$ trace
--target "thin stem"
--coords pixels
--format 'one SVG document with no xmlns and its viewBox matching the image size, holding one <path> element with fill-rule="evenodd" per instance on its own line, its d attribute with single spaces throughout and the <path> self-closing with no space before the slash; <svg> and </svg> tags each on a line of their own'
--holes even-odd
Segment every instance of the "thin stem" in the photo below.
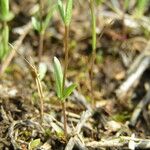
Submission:
<svg viewBox="0 0 150 150">
<path fill-rule="evenodd" d="M 39 57 L 39 63 L 41 61 L 41 57 L 43 52 L 43 47 L 44 33 L 42 32 L 43 22 L 42 24 L 43 19 L 42 21 L 43 13 L 43 0 L 39 0 L 40 10 L 40 25 L 41 29 L 39 37 L 39 55 L 38 53 Z"/>
<path fill-rule="evenodd" d="M 64 120 L 64 137 L 66 141 L 67 138 L 67 122 L 66 109 L 66 102 L 64 102 L 66 101 L 62 102 L 63 116 Z"/>
<path fill-rule="evenodd" d="M 39 38 L 39 61 L 40 63 L 43 51 L 43 47 L 44 35 L 43 33 L 40 33 Z"/>
<path fill-rule="evenodd" d="M 6 21 L 4 21 L 3 24 L 3 28 L 5 35 L 4 33 L 2 38 L 3 38 L 4 49 L 4 53 L 3 53 L 5 57 L 8 53 L 8 46 L 9 34 L 9 30 L 8 32 L 9 28 Z"/>
<path fill-rule="evenodd" d="M 66 75 L 68 67 L 68 51 L 69 53 L 68 46 L 68 42 L 69 34 L 69 30 L 68 26 L 65 26 L 65 30 L 64 39 L 64 44 L 65 58 L 64 68 L 63 81 L 63 88 L 62 88 L 64 91 L 65 85 Z"/>
<path fill-rule="evenodd" d="M 68 65 L 68 51 L 69 53 L 68 46 L 68 42 L 69 34 L 69 30 L 68 26 L 65 26 L 64 40 L 64 44 L 65 58 L 64 68 L 63 79 L 63 87 L 62 88 L 64 92 L 65 87 L 65 83 L 67 71 Z M 64 125 L 65 139 L 67 138 L 67 123 L 66 108 L 66 104 L 64 103 L 66 103 L 64 99 L 64 102 L 62 104 L 63 113 L 64 119 Z"/>
<path fill-rule="evenodd" d="M 92 0 L 90 0 L 90 8 L 92 20 L 92 54 L 91 61 L 91 65 L 89 73 L 90 77 L 91 92 L 92 102 L 92 106 L 95 107 L 95 101 L 93 97 L 93 69 L 95 61 L 96 55 L 96 20 L 94 10 L 94 1 Z"/>
<path fill-rule="evenodd" d="M 41 122 L 43 122 L 44 108 L 44 98 L 43 91 L 40 79 L 37 77 L 36 77 L 35 81 L 36 79 L 36 83 L 39 95 L 40 99 L 40 109 L 41 113 L 40 111 Z M 36 74 L 36 76 L 37 76 L 37 75 Z"/>
</svg>

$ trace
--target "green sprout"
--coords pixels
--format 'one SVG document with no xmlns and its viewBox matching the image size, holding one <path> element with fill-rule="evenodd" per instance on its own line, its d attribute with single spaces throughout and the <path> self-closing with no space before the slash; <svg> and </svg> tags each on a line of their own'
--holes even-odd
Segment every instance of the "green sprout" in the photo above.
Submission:
<svg viewBox="0 0 150 150">
<path fill-rule="evenodd" d="M 1 61 L 7 56 L 9 52 L 9 48 L 8 44 L 9 40 L 9 28 L 7 24 L 7 22 L 8 22 L 13 18 L 13 14 L 9 11 L 9 0 L 0 0 L 0 20 L 2 25 L 0 29 L 0 44 L 1 42 L 0 47 L 0 61 Z"/>
<path fill-rule="evenodd" d="M 76 84 L 71 84 L 70 86 L 66 87 L 63 86 L 63 73 L 61 65 L 59 61 L 55 56 L 54 58 L 54 75 L 56 87 L 57 96 L 60 101 L 62 102 L 63 106 L 65 105 L 65 101 L 70 95 L 76 87 Z M 65 113 L 66 115 L 66 107 L 63 107 L 64 124 L 64 134 L 66 139 L 67 133 L 67 119 Z"/>
<path fill-rule="evenodd" d="M 91 66 L 89 72 L 90 78 L 91 92 L 91 97 L 93 97 L 93 81 L 92 83 L 93 79 L 93 69 L 95 61 L 96 55 L 96 19 L 95 14 L 94 10 L 95 12 L 94 7 L 94 0 L 90 0 L 90 8 L 92 21 L 91 25 L 92 31 L 92 51 L 91 62 L 90 60 Z M 95 107 L 95 101 L 93 98 L 92 103 L 93 103 L 93 107 Z"/>
<path fill-rule="evenodd" d="M 62 19 L 64 24 L 66 25 L 64 26 L 69 26 L 71 21 L 72 14 L 73 0 L 67 0 L 66 9 L 64 6 L 61 0 L 57 0 L 58 4 L 59 13 L 60 13 Z"/>
<path fill-rule="evenodd" d="M 45 19 L 43 19 L 43 5 L 44 5 L 42 0 L 40 0 L 39 3 L 40 8 L 39 13 L 40 11 L 39 18 L 37 17 L 32 17 L 32 23 L 34 28 L 39 34 L 39 49 L 38 54 L 39 52 L 38 57 L 39 55 L 39 61 L 41 61 L 41 57 L 43 52 L 43 47 L 44 35 L 51 19 L 54 11 L 55 11 L 56 7 L 56 5 L 54 5 L 50 8 L 49 9 L 46 15 Z"/>
<path fill-rule="evenodd" d="M 69 41 L 69 27 L 71 22 L 72 12 L 73 4 L 73 0 L 68 0 L 66 1 L 66 5 L 65 7 L 61 0 L 57 0 L 58 9 L 62 20 L 64 25 L 65 30 L 64 35 L 64 44 L 65 58 L 64 69 L 62 83 L 62 87 L 61 89 L 63 94 L 67 93 L 67 91 L 65 89 L 65 83 L 67 71 L 68 65 L 68 57 L 69 51 L 68 47 Z M 64 101 L 62 101 L 63 114 L 64 118 L 64 126 L 65 140 L 67 136 L 67 129 L 66 124 L 67 126 L 66 108 L 65 100 Z M 64 99 L 68 98 L 66 97 L 64 97 Z"/>
</svg>

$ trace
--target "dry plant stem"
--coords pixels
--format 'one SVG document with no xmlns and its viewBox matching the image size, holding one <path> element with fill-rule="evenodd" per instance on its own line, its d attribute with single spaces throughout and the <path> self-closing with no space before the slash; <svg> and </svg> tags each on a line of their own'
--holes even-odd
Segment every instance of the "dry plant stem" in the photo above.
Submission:
<svg viewBox="0 0 150 150">
<path fill-rule="evenodd" d="M 64 135 L 66 141 L 67 138 L 67 122 L 66 109 L 66 102 L 62 102 L 63 115 L 64 121 Z"/>
<path fill-rule="evenodd" d="M 35 81 L 36 79 L 36 83 L 38 91 L 40 98 L 40 105 L 41 115 L 40 113 L 41 117 L 41 122 L 43 122 L 44 106 L 43 107 L 44 103 L 44 98 L 43 91 L 40 79 L 37 77 L 36 77 Z"/>
<path fill-rule="evenodd" d="M 136 69 L 132 74 L 127 77 L 127 78 L 120 86 L 116 91 L 116 94 L 119 99 L 120 99 L 126 96 L 129 90 L 133 87 L 135 88 L 135 84 L 136 86 L 143 73 L 150 65 L 150 59 L 149 57 L 145 57 L 144 59 L 143 57 L 143 61 L 142 59 L 138 67 L 139 68 L 134 68 Z"/>
<path fill-rule="evenodd" d="M 63 85 L 62 90 L 66 89 L 65 88 L 65 84 L 66 76 L 68 65 L 68 54 L 69 50 L 68 49 L 68 45 L 69 31 L 69 27 L 65 25 L 65 29 L 64 40 L 64 44 L 65 58 L 64 68 L 63 79 Z M 64 119 L 64 129 L 65 139 L 67 139 L 67 123 L 66 108 L 66 104 L 64 103 L 66 103 L 64 99 L 64 102 L 62 102 L 63 115 Z"/>
<path fill-rule="evenodd" d="M 87 111 L 83 112 L 83 114 L 82 114 L 80 119 L 77 125 L 76 126 L 75 131 L 74 129 L 73 135 L 68 142 L 65 148 L 65 150 L 71 150 L 73 149 L 75 144 L 77 143 L 75 142 L 79 143 L 77 145 L 78 148 L 82 150 L 86 150 L 87 149 L 84 144 L 85 143 L 82 143 L 79 136 L 80 136 L 80 133 L 82 128 L 88 120 L 92 115 L 92 112 L 89 110 L 85 110 Z"/>
<path fill-rule="evenodd" d="M 43 104 L 44 106 L 44 96 L 42 87 L 41 82 L 39 78 L 39 75 L 37 70 L 35 66 L 31 64 L 30 63 L 29 61 L 24 58 L 24 60 L 28 63 L 31 68 L 33 72 L 33 74 L 32 75 L 35 80 L 38 91 L 38 92 L 40 99 L 40 110 L 41 124 L 43 121 L 44 108 Z"/>
<path fill-rule="evenodd" d="M 14 46 L 10 45 L 14 50 L 14 51 L 18 53 L 20 57 L 22 57 L 29 66 L 31 67 L 33 75 L 32 73 L 32 75 L 35 80 L 38 91 L 38 92 L 40 99 L 40 104 L 41 102 L 40 106 L 41 108 L 40 107 L 41 113 L 41 123 L 43 121 L 43 117 L 44 107 L 43 108 L 44 102 L 44 98 L 43 91 L 40 79 L 39 80 L 39 75 L 37 70 L 35 66 L 33 65 L 24 57 L 14 48 L 12 47 Z"/>
<path fill-rule="evenodd" d="M 92 0 L 90 0 L 90 7 L 92 19 L 92 54 L 91 61 L 91 65 L 89 73 L 90 77 L 91 92 L 92 104 L 93 108 L 95 108 L 95 101 L 93 97 L 93 71 L 96 55 L 96 21 L 94 11 L 94 1 Z"/>
<path fill-rule="evenodd" d="M 122 83 L 116 91 L 116 94 L 119 99 L 121 99 L 121 98 L 126 96 L 128 91 L 132 88 L 134 84 L 138 82 L 142 75 L 145 70 L 149 67 L 150 63 L 150 41 L 148 41 L 147 45 L 140 55 L 136 57 L 136 58 L 130 66 L 127 72 L 128 75 L 126 80 Z"/>
<path fill-rule="evenodd" d="M 41 60 L 42 55 L 43 51 L 43 42 L 44 38 L 44 34 L 41 30 L 39 37 L 39 63 Z M 43 22 L 42 24 L 43 10 L 43 0 L 39 0 L 40 8 L 40 26 L 42 30 Z"/>
<path fill-rule="evenodd" d="M 117 149 L 117 148 L 124 149 L 130 149 L 128 148 L 127 148 L 127 144 L 130 144 L 128 143 L 132 141 L 133 143 L 134 141 L 135 150 L 136 148 L 139 149 L 149 149 L 150 147 L 150 140 L 148 139 L 143 139 L 128 137 L 123 136 L 121 137 L 120 137 L 112 139 L 105 139 L 104 141 L 104 139 L 100 141 L 95 141 L 87 143 L 86 146 L 89 148 L 95 148 L 93 149 L 100 148 L 113 148 L 113 147 Z"/>
<path fill-rule="evenodd" d="M 135 126 L 140 115 L 142 111 L 145 107 L 150 101 L 150 88 L 147 92 L 147 93 L 144 97 L 139 103 L 134 110 L 130 120 L 130 125 Z"/>
</svg>

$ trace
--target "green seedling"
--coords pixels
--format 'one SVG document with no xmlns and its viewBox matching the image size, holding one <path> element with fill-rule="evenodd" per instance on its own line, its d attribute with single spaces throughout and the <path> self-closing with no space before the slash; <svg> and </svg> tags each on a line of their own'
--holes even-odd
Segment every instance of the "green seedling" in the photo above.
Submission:
<svg viewBox="0 0 150 150">
<path fill-rule="evenodd" d="M 57 0 L 58 9 L 62 20 L 64 25 L 65 30 L 64 35 L 64 44 L 65 58 L 64 69 L 62 83 L 62 91 L 63 89 L 62 93 L 64 94 L 66 92 L 65 89 L 65 83 L 67 71 L 68 65 L 68 57 L 69 51 L 68 47 L 69 41 L 69 28 L 71 20 L 72 15 L 73 1 L 74 0 L 68 0 L 66 1 L 66 5 L 65 7 L 61 0 Z M 67 132 L 66 123 L 67 125 L 66 112 L 65 114 L 66 110 L 66 107 L 65 102 L 62 102 L 63 113 L 64 119 L 64 124 L 65 140 L 67 136 Z"/>
<path fill-rule="evenodd" d="M 13 14 L 9 11 L 9 0 L 0 0 L 0 21 L 2 25 L 0 29 L 0 61 L 2 61 L 9 52 L 9 48 L 8 44 L 9 38 L 9 28 L 7 24 L 7 22 L 11 20 L 13 18 Z"/>
<path fill-rule="evenodd" d="M 57 96 L 60 101 L 61 101 L 63 108 L 64 125 L 64 134 L 66 139 L 67 133 L 67 124 L 66 111 L 65 102 L 66 100 L 70 95 L 76 87 L 76 85 L 74 84 L 69 85 L 71 86 L 65 87 L 63 85 L 63 73 L 61 65 L 59 61 L 55 56 L 54 59 L 54 75 L 56 87 Z"/>
<path fill-rule="evenodd" d="M 39 54 L 38 53 L 39 57 L 39 61 L 41 61 L 41 57 L 43 52 L 43 47 L 44 35 L 51 19 L 54 12 L 56 8 L 56 5 L 54 5 L 50 8 L 49 9 L 46 15 L 45 19 L 43 19 L 43 7 L 44 3 L 43 5 L 43 0 L 40 0 L 39 3 L 40 8 L 39 11 L 39 18 L 35 17 L 32 17 L 32 23 L 34 28 L 39 34 L 39 52 L 38 50 Z"/>
<path fill-rule="evenodd" d="M 92 21 L 91 25 L 92 31 L 92 51 L 91 62 L 90 60 L 91 66 L 89 72 L 90 77 L 91 91 L 91 97 L 93 98 L 93 81 L 92 83 L 93 79 L 93 69 L 95 61 L 96 55 L 96 20 L 94 6 L 94 0 L 90 0 L 90 8 Z M 94 108 L 95 106 L 95 100 L 93 99 L 92 102 Z"/>
</svg>

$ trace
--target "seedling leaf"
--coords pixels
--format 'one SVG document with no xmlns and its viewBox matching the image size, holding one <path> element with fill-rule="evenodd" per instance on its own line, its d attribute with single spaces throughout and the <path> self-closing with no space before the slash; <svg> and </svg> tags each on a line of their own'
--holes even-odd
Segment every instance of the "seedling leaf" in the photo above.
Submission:
<svg viewBox="0 0 150 150">
<path fill-rule="evenodd" d="M 41 28 L 40 23 L 35 17 L 32 17 L 32 24 L 35 30 L 38 30 L 36 31 L 41 32 Z"/>
<path fill-rule="evenodd" d="M 68 0 L 67 3 L 66 7 L 65 20 L 65 25 L 69 26 L 69 25 L 71 21 L 72 14 L 73 0 Z"/>
<path fill-rule="evenodd" d="M 70 97 L 70 95 L 76 87 L 76 84 L 72 84 L 64 90 L 63 94 L 63 98 L 61 99 L 65 100 L 69 95 Z"/>
<path fill-rule="evenodd" d="M 54 76 L 56 84 L 56 89 L 57 95 L 60 99 L 62 96 L 62 88 L 63 78 L 63 74 L 60 62 L 59 61 L 55 56 L 54 59 Z"/>
<path fill-rule="evenodd" d="M 56 5 L 54 5 L 48 12 L 48 13 L 43 23 L 43 25 L 42 29 L 43 27 L 42 32 L 45 32 L 46 28 L 47 28 L 51 18 L 55 9 L 56 9 Z"/>
<path fill-rule="evenodd" d="M 46 64 L 41 62 L 39 65 L 38 72 L 39 72 L 39 76 L 40 80 L 43 80 L 45 76 L 47 71 L 47 67 Z"/>
<path fill-rule="evenodd" d="M 57 0 L 57 1 L 59 12 L 64 23 L 65 23 L 65 12 L 63 4 L 61 0 Z"/>
</svg>

